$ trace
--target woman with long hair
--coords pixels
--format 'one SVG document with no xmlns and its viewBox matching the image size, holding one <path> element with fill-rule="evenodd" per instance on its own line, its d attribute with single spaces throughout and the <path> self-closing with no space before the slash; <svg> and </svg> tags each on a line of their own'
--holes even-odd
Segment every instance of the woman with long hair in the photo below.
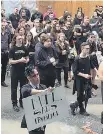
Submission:
<svg viewBox="0 0 103 134">
<path fill-rule="evenodd" d="M 28 65 L 34 67 L 35 65 L 35 44 L 33 38 L 33 36 L 31 32 L 28 32 L 26 38 L 26 46 L 28 50 L 29 54 L 29 60 Z"/>
<path fill-rule="evenodd" d="M 15 44 L 10 48 L 9 55 L 9 64 L 11 64 L 11 98 L 14 111 L 18 112 L 19 110 L 19 108 L 17 104 L 18 100 L 17 102 L 17 92 L 18 82 L 20 82 L 20 95 L 19 102 L 21 107 L 23 107 L 22 104 L 22 98 L 21 91 L 21 87 L 26 84 L 26 78 L 24 73 L 25 71 L 26 64 L 27 64 L 29 60 L 28 56 L 28 52 L 26 48 L 23 44 L 23 40 L 22 36 L 18 35 L 15 38 Z"/>
<path fill-rule="evenodd" d="M 63 68 L 64 74 L 64 84 L 66 85 L 63 85 L 67 88 L 69 88 L 68 83 L 67 85 L 68 79 L 68 65 L 69 67 L 68 63 L 69 65 L 68 61 L 69 47 L 69 43 L 65 40 L 65 36 L 64 33 L 60 33 L 59 32 L 58 37 L 56 44 L 56 48 L 58 55 L 58 63 L 56 64 L 56 68 L 57 78 L 59 86 L 61 85 L 61 71 Z"/>
</svg>

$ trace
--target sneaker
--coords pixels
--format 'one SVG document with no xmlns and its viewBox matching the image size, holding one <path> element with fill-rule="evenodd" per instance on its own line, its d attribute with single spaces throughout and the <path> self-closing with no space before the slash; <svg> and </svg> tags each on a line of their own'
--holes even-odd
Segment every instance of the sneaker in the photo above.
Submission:
<svg viewBox="0 0 103 134">
<path fill-rule="evenodd" d="M 16 105 L 13 106 L 14 111 L 19 112 L 20 110 L 18 106 Z"/>
<path fill-rule="evenodd" d="M 89 116 L 90 114 L 85 111 L 86 112 L 80 112 L 80 114 L 85 116 Z"/>
<path fill-rule="evenodd" d="M 8 86 L 5 82 L 1 82 L 1 86 L 5 87 L 9 87 Z"/>
</svg>

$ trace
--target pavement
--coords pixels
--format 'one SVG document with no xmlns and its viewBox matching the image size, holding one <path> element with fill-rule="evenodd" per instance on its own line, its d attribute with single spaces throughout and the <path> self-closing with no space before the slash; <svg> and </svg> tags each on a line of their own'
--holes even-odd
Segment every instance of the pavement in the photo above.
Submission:
<svg viewBox="0 0 103 134">
<path fill-rule="evenodd" d="M 50 124 L 47 125 L 46 132 L 44 133 L 49 134 L 85 134 L 83 130 L 80 128 L 84 125 L 89 124 L 91 129 L 95 132 L 99 134 L 101 134 L 101 129 L 102 131 L 103 126 L 100 122 L 101 113 L 103 110 L 103 106 L 102 102 L 101 95 L 100 81 L 98 79 L 96 82 L 99 88 L 96 92 L 97 92 L 97 96 L 90 99 L 87 108 L 87 112 L 90 113 L 90 116 L 88 117 L 81 116 L 77 110 L 77 112 L 76 116 L 73 116 L 71 115 L 69 106 L 70 102 L 75 101 L 76 99 L 76 95 L 72 95 L 72 88 L 73 82 L 69 82 L 70 89 L 65 89 L 63 85 L 63 83 L 61 87 L 64 91 L 65 90 L 66 97 L 68 104 L 68 117 L 60 122 L 54 122 Z M 20 112 L 16 113 L 18 112 L 13 111 L 11 102 L 10 97 L 10 77 L 8 75 L 6 78 L 6 82 L 9 86 L 8 88 L 1 87 L 1 134 L 28 134 L 28 133 L 27 129 L 24 129 L 20 128 L 20 124 L 24 113 L 23 109 L 20 109 Z M 18 98 L 19 96 L 19 88 L 18 90 Z"/>
</svg>

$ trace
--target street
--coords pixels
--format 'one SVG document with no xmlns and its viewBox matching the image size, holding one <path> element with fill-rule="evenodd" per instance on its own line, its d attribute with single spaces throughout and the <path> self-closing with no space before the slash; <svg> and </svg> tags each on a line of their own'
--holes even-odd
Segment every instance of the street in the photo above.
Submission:
<svg viewBox="0 0 103 134">
<path fill-rule="evenodd" d="M 69 85 L 71 89 L 65 89 L 62 81 L 62 86 L 59 88 L 63 88 L 61 89 L 65 90 L 66 98 L 68 102 L 68 116 L 67 118 L 62 120 L 61 122 L 57 122 L 47 125 L 46 132 L 46 134 L 69 134 L 70 130 L 75 130 L 73 134 L 79 134 L 79 133 L 76 133 L 80 131 L 80 133 L 81 134 L 84 133 L 81 129 L 82 126 L 88 123 L 90 124 L 91 129 L 99 134 L 101 134 L 101 132 L 102 126 L 100 121 L 101 111 L 103 111 L 103 106 L 102 102 L 101 95 L 100 81 L 98 80 L 96 81 L 99 88 L 96 92 L 97 93 L 97 97 L 94 97 L 89 100 L 89 103 L 87 108 L 87 112 L 91 114 L 90 115 L 89 117 L 85 117 L 81 115 L 80 116 L 78 110 L 76 116 L 72 116 L 70 112 L 70 108 L 69 106 L 70 102 L 75 101 L 76 99 L 76 95 L 72 95 L 72 83 L 74 82 L 69 82 Z M 20 128 L 21 122 L 24 113 L 22 108 L 21 110 L 20 108 L 20 112 L 17 112 L 13 111 L 12 104 L 10 98 L 10 77 L 8 75 L 6 78 L 6 82 L 9 86 L 8 88 L 1 87 L 1 134 L 28 134 L 28 133 L 27 129 Z M 18 98 L 19 96 L 19 88 L 18 90 Z M 72 134 L 71 132 L 70 134 Z M 70 128 L 72 129 L 69 129 Z"/>
</svg>

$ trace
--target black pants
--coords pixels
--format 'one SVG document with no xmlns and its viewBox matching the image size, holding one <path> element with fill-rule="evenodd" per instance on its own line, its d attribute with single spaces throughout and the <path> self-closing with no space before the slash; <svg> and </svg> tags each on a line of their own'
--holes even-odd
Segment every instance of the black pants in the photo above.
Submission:
<svg viewBox="0 0 103 134">
<path fill-rule="evenodd" d="M 81 80 L 81 85 L 79 91 L 77 91 L 77 100 L 79 105 L 80 111 L 80 112 L 84 112 L 85 110 L 84 106 L 85 96 L 85 92 L 84 94 L 85 90 L 86 80 Z"/>
<path fill-rule="evenodd" d="M 84 112 L 85 110 L 83 102 L 84 102 L 84 92 L 82 90 L 81 92 L 77 98 L 78 104 L 79 104 L 80 112 Z"/>
<path fill-rule="evenodd" d="M 12 71 L 11 76 L 11 96 L 12 104 L 15 105 L 17 104 L 17 92 L 18 82 L 20 82 L 20 96 L 19 101 L 23 101 L 22 100 L 21 87 L 26 84 L 26 79 L 24 74 L 22 75 L 16 75 L 18 74 L 14 75 Z"/>
<path fill-rule="evenodd" d="M 68 67 L 64 67 L 62 68 L 56 68 L 56 73 L 58 82 L 61 83 L 61 71 L 63 68 L 64 72 L 64 80 L 65 84 L 67 84 L 68 78 Z"/>
<path fill-rule="evenodd" d="M 69 59 L 69 64 L 68 71 L 71 71 L 72 70 L 72 66 L 74 61 L 74 59 Z"/>
<path fill-rule="evenodd" d="M 4 82 L 5 81 L 6 69 L 8 61 L 8 52 L 1 52 L 1 62 L 2 66 L 1 71 L 1 82 Z"/>
<path fill-rule="evenodd" d="M 40 130 L 42 131 L 37 131 L 33 130 L 28 133 L 30 134 L 45 134 L 45 131 Z"/>
<path fill-rule="evenodd" d="M 47 89 L 49 87 L 54 87 L 55 83 L 56 75 L 54 76 L 44 76 L 46 77 L 42 79 L 40 76 L 40 83 L 44 85 L 46 85 Z"/>
</svg>

